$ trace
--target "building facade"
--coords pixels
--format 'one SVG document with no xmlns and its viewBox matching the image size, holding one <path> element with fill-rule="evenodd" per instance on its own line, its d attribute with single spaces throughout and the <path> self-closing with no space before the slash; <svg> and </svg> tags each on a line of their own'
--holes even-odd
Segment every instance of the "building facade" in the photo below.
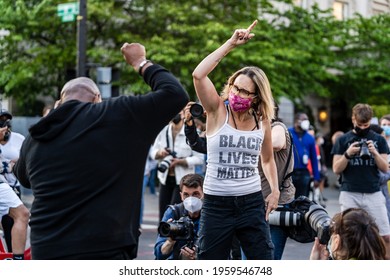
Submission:
<svg viewBox="0 0 390 280">
<path fill-rule="evenodd" d="M 390 0 L 294 0 L 294 4 L 303 8 L 310 10 L 313 5 L 317 4 L 319 8 L 323 10 L 332 9 L 334 17 L 339 20 L 346 20 L 354 17 L 357 13 L 364 17 L 369 17 L 384 13 L 390 13 Z M 324 134 L 329 134 L 334 131 L 339 130 L 346 126 L 345 114 L 345 110 L 330 110 L 332 108 L 344 105 L 335 103 L 327 98 L 319 97 L 314 93 L 304 98 L 304 103 L 312 109 L 312 117 L 314 120 L 314 126 Z M 287 9 L 289 5 L 275 2 L 275 6 L 281 9 Z M 293 115 L 288 116 L 284 115 L 284 121 L 288 124 L 292 123 Z M 284 104 L 288 103 L 288 111 L 290 111 L 291 104 L 285 101 Z M 320 120 L 320 114 L 324 118 Z M 281 111 L 284 110 L 282 106 Z"/>
</svg>

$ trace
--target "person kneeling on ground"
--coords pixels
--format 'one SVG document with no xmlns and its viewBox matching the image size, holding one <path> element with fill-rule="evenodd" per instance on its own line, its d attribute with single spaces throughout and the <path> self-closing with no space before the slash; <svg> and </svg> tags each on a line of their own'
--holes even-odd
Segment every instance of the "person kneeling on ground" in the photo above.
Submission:
<svg viewBox="0 0 390 280">
<path fill-rule="evenodd" d="M 161 236 L 161 230 L 159 232 L 154 249 L 154 253 L 157 260 L 161 260 L 168 259 L 173 260 L 181 259 L 192 260 L 196 259 L 196 244 L 199 225 L 200 211 L 202 206 L 203 190 L 203 176 L 196 174 L 187 174 L 180 180 L 180 195 L 183 202 L 179 204 L 167 206 L 168 207 L 163 216 L 159 229 L 161 229 L 161 223 L 162 224 L 176 223 L 179 219 L 189 217 L 189 221 L 184 220 L 184 223 L 179 226 L 189 226 L 193 232 L 189 235 L 191 240 L 183 240 L 187 238 L 184 238 L 180 236 L 175 237 L 170 234 L 166 236 Z"/>
<path fill-rule="evenodd" d="M 378 227 L 374 220 L 364 209 L 356 208 L 350 208 L 334 216 L 330 227 L 330 238 L 327 245 L 320 244 L 317 237 L 311 251 L 310 260 L 324 260 L 328 259 L 341 260 L 382 260 L 386 259 L 386 247 L 383 238 L 380 236 Z"/>
</svg>

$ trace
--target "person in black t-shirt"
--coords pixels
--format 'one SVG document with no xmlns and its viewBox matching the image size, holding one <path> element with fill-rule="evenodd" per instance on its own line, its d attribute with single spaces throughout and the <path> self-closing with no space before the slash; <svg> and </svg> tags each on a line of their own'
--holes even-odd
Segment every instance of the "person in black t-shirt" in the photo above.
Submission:
<svg viewBox="0 0 390 280">
<path fill-rule="evenodd" d="M 358 103 L 352 108 L 352 117 L 353 129 L 338 138 L 332 150 L 333 158 L 333 171 L 337 174 L 341 174 L 340 202 L 342 211 L 351 208 L 363 208 L 373 217 L 378 225 L 381 236 L 385 239 L 388 252 L 388 257 L 390 257 L 390 229 L 384 197 L 380 189 L 379 180 L 379 170 L 386 173 L 388 169 L 387 155 L 390 151 L 384 138 L 370 129 L 371 120 L 373 116 L 372 108 L 367 104 Z"/>
</svg>

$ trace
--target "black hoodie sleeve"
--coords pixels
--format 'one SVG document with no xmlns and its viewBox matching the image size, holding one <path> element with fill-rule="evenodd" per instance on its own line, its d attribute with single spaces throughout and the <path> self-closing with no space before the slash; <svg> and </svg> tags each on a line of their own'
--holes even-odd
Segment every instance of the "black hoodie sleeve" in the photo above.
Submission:
<svg viewBox="0 0 390 280">
<path fill-rule="evenodd" d="M 155 107 L 155 113 L 158 114 L 160 119 L 155 119 L 156 122 L 160 122 L 164 126 L 178 113 L 184 108 L 189 101 L 189 97 L 186 91 L 177 78 L 171 73 L 163 67 L 155 64 L 147 68 L 144 73 L 144 79 L 146 83 L 150 86 L 153 92 L 151 96 L 153 99 L 153 104 Z"/>
<path fill-rule="evenodd" d="M 195 125 L 189 126 L 185 123 L 185 132 L 187 144 L 191 147 L 191 149 L 195 151 L 200 153 L 207 154 L 207 145 L 206 138 L 204 137 L 200 137 L 197 132 L 196 130 L 196 126 Z"/>
<path fill-rule="evenodd" d="M 128 102 L 128 109 L 130 113 L 134 115 L 134 119 L 138 124 L 140 128 L 138 131 L 155 137 L 161 130 L 176 115 L 185 107 L 189 100 L 189 97 L 186 91 L 177 78 L 171 73 L 163 67 L 157 64 L 153 64 L 144 70 L 144 81 L 151 87 L 151 91 L 145 94 L 134 96 L 136 102 Z"/>
<path fill-rule="evenodd" d="M 25 150 L 29 148 L 27 146 L 30 144 L 31 136 L 27 136 L 25 140 L 22 145 L 20 152 L 20 156 L 13 168 L 13 172 L 16 177 L 24 188 L 31 188 L 31 185 L 26 172 L 27 172 L 26 167 L 26 162 L 25 155 L 27 154 Z"/>
</svg>

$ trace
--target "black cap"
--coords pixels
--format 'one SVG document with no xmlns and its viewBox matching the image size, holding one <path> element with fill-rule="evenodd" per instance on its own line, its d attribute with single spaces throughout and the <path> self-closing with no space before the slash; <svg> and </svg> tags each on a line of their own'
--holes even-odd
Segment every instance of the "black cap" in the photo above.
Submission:
<svg viewBox="0 0 390 280">
<path fill-rule="evenodd" d="M 8 118 L 10 120 L 11 120 L 13 116 L 12 115 L 12 114 L 7 111 L 3 110 L 0 112 L 0 117 L 4 116 Z"/>
</svg>

